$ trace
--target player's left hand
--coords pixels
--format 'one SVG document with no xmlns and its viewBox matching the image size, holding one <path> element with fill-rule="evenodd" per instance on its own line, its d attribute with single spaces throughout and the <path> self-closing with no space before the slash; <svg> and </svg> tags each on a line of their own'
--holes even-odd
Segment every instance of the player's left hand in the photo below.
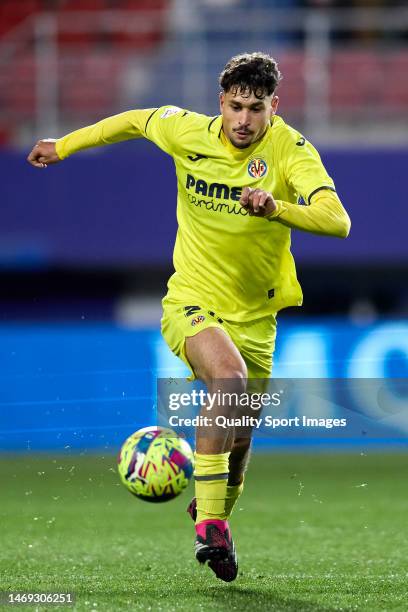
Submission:
<svg viewBox="0 0 408 612">
<path fill-rule="evenodd" d="M 28 162 L 35 167 L 40 168 L 47 168 L 48 165 L 57 163 L 61 161 L 56 151 L 56 139 L 50 138 L 46 138 L 38 141 L 28 156 L 27 159 Z"/>
<path fill-rule="evenodd" d="M 263 217 L 270 214 L 275 211 L 277 207 L 273 197 L 270 193 L 260 189 L 253 189 L 249 187 L 244 187 L 242 193 L 239 203 L 249 212 L 249 215 L 254 216 Z"/>
</svg>

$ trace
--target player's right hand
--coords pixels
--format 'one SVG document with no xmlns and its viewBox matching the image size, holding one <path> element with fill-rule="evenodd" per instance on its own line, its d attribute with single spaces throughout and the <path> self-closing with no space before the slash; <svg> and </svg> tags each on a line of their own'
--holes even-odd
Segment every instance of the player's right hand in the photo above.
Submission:
<svg viewBox="0 0 408 612">
<path fill-rule="evenodd" d="M 57 163 L 61 161 L 57 154 L 55 145 L 56 139 L 47 139 L 39 140 L 33 148 L 27 158 L 28 162 L 35 167 L 40 168 L 46 168 L 49 164 L 53 164 Z"/>
<path fill-rule="evenodd" d="M 276 210 L 277 206 L 271 193 L 265 191 L 260 189 L 255 189 L 245 186 L 242 191 L 242 194 L 239 202 L 242 207 L 247 210 L 250 216 L 264 217 L 272 213 Z"/>
</svg>

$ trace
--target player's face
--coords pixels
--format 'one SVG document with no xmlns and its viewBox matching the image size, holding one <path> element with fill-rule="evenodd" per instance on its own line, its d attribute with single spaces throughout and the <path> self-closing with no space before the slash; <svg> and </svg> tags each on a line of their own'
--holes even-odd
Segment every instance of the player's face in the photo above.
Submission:
<svg viewBox="0 0 408 612">
<path fill-rule="evenodd" d="M 260 99 L 255 96 L 253 92 L 249 93 L 235 90 L 220 93 L 220 107 L 223 120 L 223 131 L 235 147 L 240 148 L 246 148 L 261 138 L 266 130 L 272 116 L 276 112 L 279 100 L 275 95 L 266 96 Z"/>
</svg>

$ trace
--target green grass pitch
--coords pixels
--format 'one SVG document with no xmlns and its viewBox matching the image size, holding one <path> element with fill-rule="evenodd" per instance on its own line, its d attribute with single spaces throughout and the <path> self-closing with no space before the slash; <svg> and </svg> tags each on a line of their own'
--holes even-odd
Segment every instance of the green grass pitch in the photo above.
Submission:
<svg viewBox="0 0 408 612">
<path fill-rule="evenodd" d="M 1 500 L 0 505 L 1 544 L 0 551 L 0 581 L 2 590 L 76 592 L 75 610 L 154 610 L 255 611 L 408 610 L 407 537 L 408 515 L 408 454 L 364 454 L 357 452 L 346 454 L 254 454 L 248 474 L 246 487 L 232 518 L 231 525 L 239 556 L 240 568 L 238 579 L 229 585 L 217 580 L 209 568 L 199 566 L 193 558 L 193 526 L 185 510 L 193 488 L 174 501 L 156 505 L 134 499 L 119 482 L 114 457 L 80 456 L 61 457 L 25 455 L 0 459 Z M 69 609 L 55 606 L 41 607 L 37 610 Z"/>
</svg>

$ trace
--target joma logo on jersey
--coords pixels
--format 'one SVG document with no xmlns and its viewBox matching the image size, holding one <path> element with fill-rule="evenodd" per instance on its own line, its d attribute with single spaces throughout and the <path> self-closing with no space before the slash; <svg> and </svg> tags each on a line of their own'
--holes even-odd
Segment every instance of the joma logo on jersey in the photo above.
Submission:
<svg viewBox="0 0 408 612">
<path fill-rule="evenodd" d="M 248 165 L 248 171 L 249 175 L 253 178 L 261 178 L 267 173 L 268 167 L 265 160 L 261 158 L 255 158 L 250 161 Z"/>
<path fill-rule="evenodd" d="M 190 174 L 187 174 L 186 185 L 186 189 L 195 191 L 195 193 L 204 196 L 217 199 L 239 201 L 242 193 L 242 187 L 229 187 L 228 185 L 220 183 L 212 183 L 208 184 L 205 180 L 196 178 Z"/>
</svg>

